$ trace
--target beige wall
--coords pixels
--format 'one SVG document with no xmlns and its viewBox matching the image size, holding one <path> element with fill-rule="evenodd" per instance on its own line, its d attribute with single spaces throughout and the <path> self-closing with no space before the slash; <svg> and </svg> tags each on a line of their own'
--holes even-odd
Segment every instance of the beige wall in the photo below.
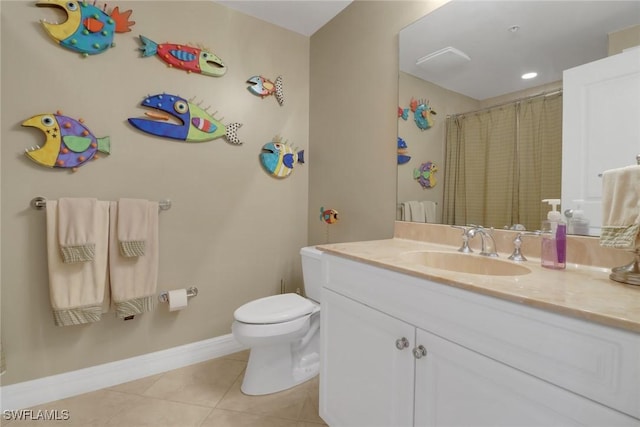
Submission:
<svg viewBox="0 0 640 427">
<path fill-rule="evenodd" d="M 443 3 L 443 1 L 355 1 L 339 15 L 313 35 L 311 39 L 311 73 L 310 142 L 311 148 L 309 170 L 310 189 L 309 198 L 309 242 L 313 244 L 335 242 L 367 240 L 392 237 L 395 216 L 397 163 L 396 156 L 398 85 L 398 33 L 403 28 Z M 341 218 L 339 222 L 329 226 L 320 221 L 320 207 L 338 209 Z"/>
<path fill-rule="evenodd" d="M 640 45 L 640 24 L 608 34 L 608 55 L 610 56 L 619 53 L 628 48 L 638 46 Z"/>
<path fill-rule="evenodd" d="M 251 299 L 277 293 L 282 278 L 290 291 L 301 285 L 299 249 L 307 243 L 308 165 L 295 168 L 290 178 L 275 180 L 262 171 L 258 158 L 262 146 L 278 133 L 301 148 L 309 149 L 309 38 L 271 25 L 210 2 L 116 2 L 121 10 L 132 9 L 136 24 L 130 33 L 116 35 L 116 47 L 98 56 L 83 58 L 54 44 L 37 22 L 42 18 L 59 19 L 52 9 L 36 7 L 33 1 L 1 2 L 2 173 L 1 211 L 2 227 L 2 340 L 9 367 L 1 382 L 5 385 L 126 358 L 230 333 L 234 309 Z M 108 314 L 99 323 L 72 327 L 54 327 L 48 298 L 47 265 L 45 247 L 45 212 L 31 209 L 28 204 L 33 197 L 96 197 L 104 201 L 125 197 L 173 200 L 173 208 L 160 214 L 160 261 L 158 291 L 197 285 L 200 293 L 185 311 L 169 313 L 165 305 L 125 323 Z M 239 133 L 245 145 L 235 147 L 221 139 L 201 144 L 188 144 L 149 136 L 131 128 L 125 119 L 143 114 L 138 105 L 144 96 L 165 91 L 199 99 L 227 121 L 244 123 Z M 82 117 L 97 136 L 111 136 L 113 154 L 72 172 L 43 168 L 24 157 L 23 149 L 43 142 L 41 132 L 19 126 L 29 116 L 59 110 L 72 117 Z M 168 69 L 157 57 L 141 58 L 137 50 L 139 33 L 160 42 L 200 43 L 210 48 L 228 64 L 228 73 L 219 79 Z M 286 99 L 283 108 L 272 98 L 260 99 L 247 92 L 245 80 L 256 73 L 271 77 L 283 74 Z"/>
</svg>

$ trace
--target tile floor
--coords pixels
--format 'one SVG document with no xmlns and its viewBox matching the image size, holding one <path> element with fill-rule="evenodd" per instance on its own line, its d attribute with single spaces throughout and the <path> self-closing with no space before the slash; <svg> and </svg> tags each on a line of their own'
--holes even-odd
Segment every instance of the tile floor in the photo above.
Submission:
<svg viewBox="0 0 640 427">
<path fill-rule="evenodd" d="M 241 393 L 240 388 L 248 356 L 248 350 L 112 387 L 31 408 L 35 410 L 59 410 L 58 414 L 68 411 L 69 419 L 65 421 L 23 420 L 0 420 L 2 426 L 16 427 L 21 426 L 39 426 L 89 427 L 108 426 L 131 427 L 145 426 L 190 427 L 316 427 L 327 426 L 318 414 L 318 377 L 289 390 L 264 396 L 247 396 Z"/>
</svg>

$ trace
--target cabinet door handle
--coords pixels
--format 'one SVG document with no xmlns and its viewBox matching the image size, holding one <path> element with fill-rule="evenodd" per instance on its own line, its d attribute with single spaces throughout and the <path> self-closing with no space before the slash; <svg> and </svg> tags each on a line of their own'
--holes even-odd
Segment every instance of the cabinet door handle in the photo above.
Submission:
<svg viewBox="0 0 640 427">
<path fill-rule="evenodd" d="M 409 347 L 410 344 L 407 338 L 406 337 L 402 337 L 402 338 L 397 339 L 395 344 L 397 349 L 402 350 Z"/>
<path fill-rule="evenodd" d="M 427 351 L 425 347 L 423 345 L 419 345 L 419 346 L 413 349 L 413 354 L 416 359 L 419 359 L 426 356 L 427 355 Z"/>
</svg>

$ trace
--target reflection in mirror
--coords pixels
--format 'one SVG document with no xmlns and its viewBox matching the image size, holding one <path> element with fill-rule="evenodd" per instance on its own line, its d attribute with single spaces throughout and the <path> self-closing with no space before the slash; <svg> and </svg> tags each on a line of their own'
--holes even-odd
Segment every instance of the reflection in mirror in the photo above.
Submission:
<svg viewBox="0 0 640 427">
<path fill-rule="evenodd" d="M 474 2 L 453 0 L 422 18 L 400 32 L 399 112 L 398 135 L 407 146 L 402 155 L 410 158 L 406 163 L 398 164 L 397 219 L 464 225 L 470 223 L 499 228 L 522 225 L 528 229 L 538 229 L 548 210 L 541 199 L 560 198 L 562 155 L 562 74 L 563 70 L 618 53 L 625 47 L 637 45 L 640 32 L 640 2 L 590 1 L 519 2 L 487 1 Z M 430 128 L 421 130 L 414 121 L 411 98 L 425 101 L 437 113 Z M 420 166 L 429 161 L 438 167 L 430 172 L 432 186 L 425 188 L 415 178 L 423 175 Z M 525 80 L 520 77 L 531 70 L 538 73 L 536 78 Z M 629 34 L 633 35 L 631 42 L 623 39 Z"/>
</svg>

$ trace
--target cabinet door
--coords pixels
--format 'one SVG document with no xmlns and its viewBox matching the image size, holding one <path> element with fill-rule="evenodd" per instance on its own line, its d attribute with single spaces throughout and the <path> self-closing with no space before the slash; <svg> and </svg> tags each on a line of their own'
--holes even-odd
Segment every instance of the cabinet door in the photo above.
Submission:
<svg viewBox="0 0 640 427">
<path fill-rule="evenodd" d="M 640 56 L 640 49 L 635 49 L 564 71 L 563 79 L 563 155 L 562 178 L 562 210 L 576 207 L 572 200 L 582 199 L 585 216 L 590 219 L 590 235 L 599 235 L 602 222 L 601 202 L 602 196 L 602 182 L 601 175 L 603 171 L 635 164 L 636 155 L 640 154 Z"/>
<path fill-rule="evenodd" d="M 637 425 L 638 420 L 625 415 L 546 382 L 427 332 L 417 329 L 416 344 L 426 347 L 426 356 L 416 360 L 415 414 L 415 426 L 547 426 L 554 425 L 569 426 L 590 425 L 594 426 Z"/>
<path fill-rule="evenodd" d="M 415 328 L 383 313 L 328 290 L 324 288 L 321 315 L 321 336 L 322 362 L 320 382 L 320 414 L 327 423 L 333 427 L 413 426 L 414 359 L 411 352 L 414 342 Z M 409 342 L 406 348 L 398 349 L 395 342 L 404 338 Z"/>
</svg>

